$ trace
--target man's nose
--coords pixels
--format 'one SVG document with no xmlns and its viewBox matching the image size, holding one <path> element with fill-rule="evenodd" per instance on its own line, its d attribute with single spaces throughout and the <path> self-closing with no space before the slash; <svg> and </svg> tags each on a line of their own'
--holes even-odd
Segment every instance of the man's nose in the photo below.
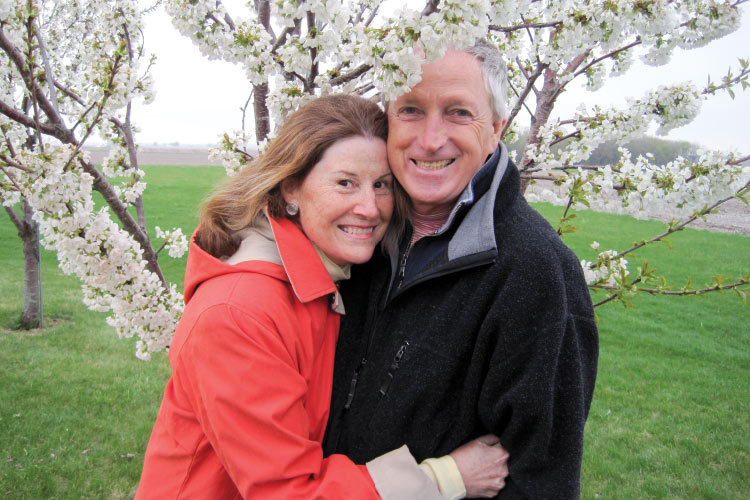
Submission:
<svg viewBox="0 0 750 500">
<path fill-rule="evenodd" d="M 377 217 L 379 212 L 376 199 L 376 195 L 373 189 L 363 189 L 359 195 L 354 210 L 354 214 L 371 219 Z"/>
<path fill-rule="evenodd" d="M 445 143 L 447 138 L 444 123 L 441 116 L 434 114 L 429 114 L 425 117 L 424 126 L 421 132 L 419 140 L 420 146 L 427 152 L 434 152 L 441 148 Z"/>
</svg>

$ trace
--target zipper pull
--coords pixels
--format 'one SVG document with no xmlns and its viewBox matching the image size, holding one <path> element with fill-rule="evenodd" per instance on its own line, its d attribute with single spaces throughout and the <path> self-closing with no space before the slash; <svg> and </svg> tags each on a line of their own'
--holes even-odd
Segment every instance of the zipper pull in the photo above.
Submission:
<svg viewBox="0 0 750 500">
<path fill-rule="evenodd" d="M 399 349 L 396 354 L 388 372 L 386 377 L 388 377 L 382 385 L 379 391 L 381 396 L 385 396 L 394 377 L 396 371 L 399 367 L 399 363 L 402 358 L 406 348 L 410 344 L 406 340 L 403 345 Z"/>
<path fill-rule="evenodd" d="M 359 373 L 362 367 L 366 364 L 367 360 L 364 356 L 359 365 L 355 370 L 353 377 L 350 383 L 350 387 L 344 407 L 345 410 L 349 410 L 351 406 L 354 396 L 356 388 Z"/>
<path fill-rule="evenodd" d="M 398 274 L 398 282 L 397 289 L 401 287 L 405 277 L 405 268 L 411 248 L 408 248 L 405 252 L 400 262 Z"/>
</svg>

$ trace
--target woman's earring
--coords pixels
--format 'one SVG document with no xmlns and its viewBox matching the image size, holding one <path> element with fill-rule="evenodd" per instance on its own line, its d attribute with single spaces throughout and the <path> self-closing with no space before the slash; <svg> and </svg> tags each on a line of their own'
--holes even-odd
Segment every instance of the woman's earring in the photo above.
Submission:
<svg viewBox="0 0 750 500">
<path fill-rule="evenodd" d="M 293 216 L 297 215 L 299 211 L 299 207 L 297 203 L 293 201 L 292 202 L 288 202 L 286 205 L 286 211 L 288 215 Z"/>
</svg>

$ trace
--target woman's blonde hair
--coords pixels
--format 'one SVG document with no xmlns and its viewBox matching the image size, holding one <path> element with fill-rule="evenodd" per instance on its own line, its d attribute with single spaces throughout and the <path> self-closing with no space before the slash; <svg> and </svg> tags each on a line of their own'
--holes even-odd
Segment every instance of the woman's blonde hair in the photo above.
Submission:
<svg viewBox="0 0 750 500">
<path fill-rule="evenodd" d="M 374 103 L 364 98 L 344 94 L 324 96 L 311 101 L 289 116 L 265 152 L 235 175 L 223 181 L 200 207 L 200 225 L 195 242 L 207 252 L 217 257 L 232 255 L 239 247 L 238 231 L 251 225 L 267 206 L 272 217 L 277 218 L 285 216 L 285 202 L 282 196 L 280 186 L 283 181 L 290 179 L 296 182 L 301 182 L 330 146 L 340 140 L 351 137 L 358 137 L 387 139 L 387 121 L 385 113 Z M 387 244 L 396 243 L 405 223 L 405 217 L 408 212 L 408 198 L 394 178 L 394 188 L 395 210 L 386 236 Z"/>
</svg>

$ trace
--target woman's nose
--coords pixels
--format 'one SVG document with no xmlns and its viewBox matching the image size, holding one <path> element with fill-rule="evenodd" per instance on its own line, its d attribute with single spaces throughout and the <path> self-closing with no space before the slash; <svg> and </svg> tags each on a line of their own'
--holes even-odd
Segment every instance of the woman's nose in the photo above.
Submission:
<svg viewBox="0 0 750 500">
<path fill-rule="evenodd" d="M 362 217 L 373 218 L 377 217 L 379 212 L 377 205 L 375 192 L 371 189 L 364 189 L 360 194 L 354 209 L 354 213 Z"/>
</svg>

